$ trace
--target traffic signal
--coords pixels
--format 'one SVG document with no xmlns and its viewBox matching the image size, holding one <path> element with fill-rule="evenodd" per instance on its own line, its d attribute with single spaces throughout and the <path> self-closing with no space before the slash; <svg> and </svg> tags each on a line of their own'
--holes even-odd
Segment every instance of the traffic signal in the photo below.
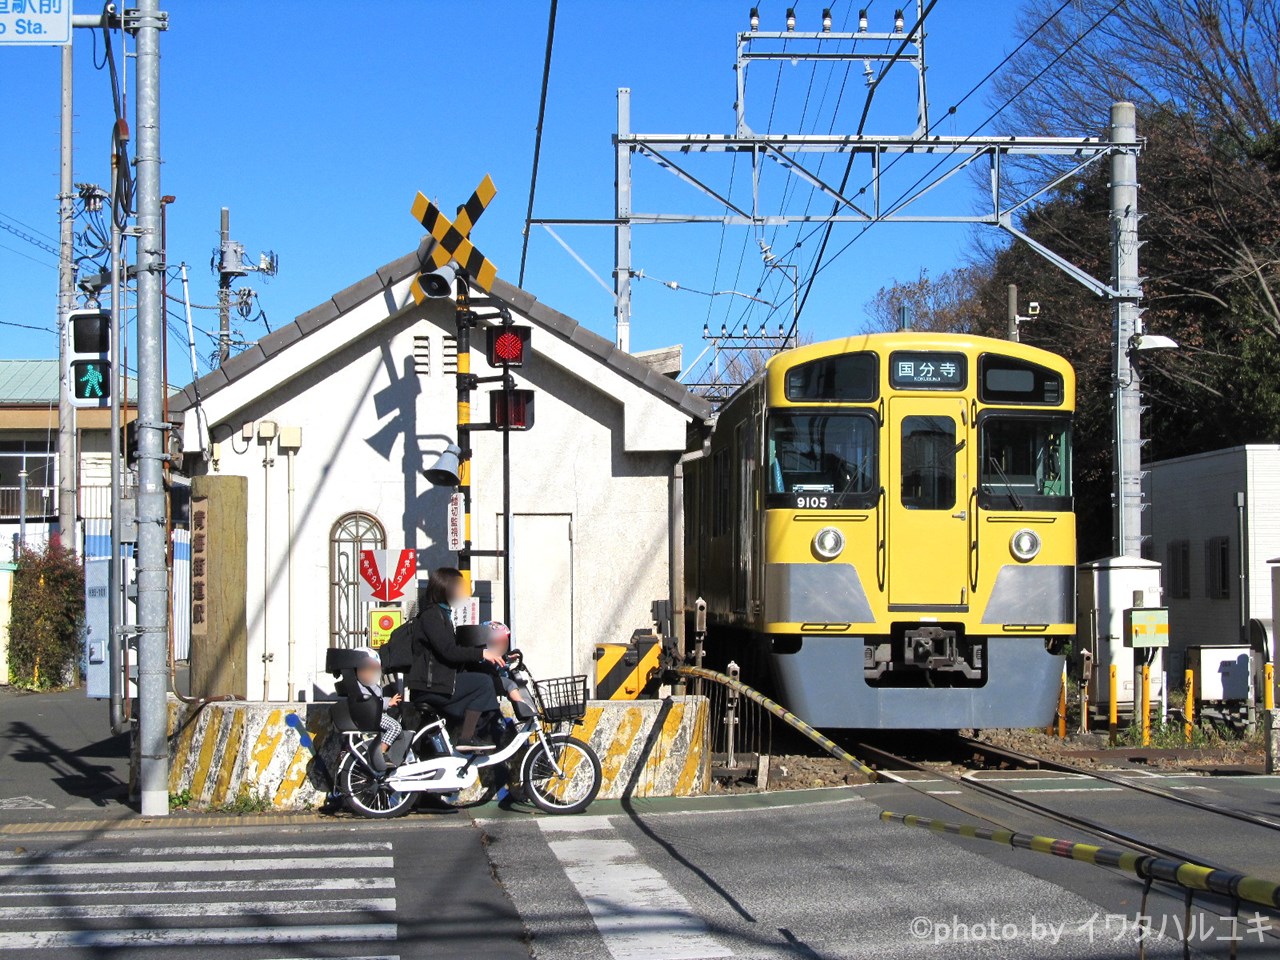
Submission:
<svg viewBox="0 0 1280 960">
<path fill-rule="evenodd" d="M 532 427 L 534 416 L 534 391 L 529 389 L 513 389 L 511 390 L 496 390 L 490 393 L 490 422 L 496 429 L 513 430 L 527 430 Z"/>
<path fill-rule="evenodd" d="M 487 361 L 491 367 L 518 367 L 524 364 L 530 341 L 531 327 L 522 325 L 504 325 L 487 328 Z"/>
<path fill-rule="evenodd" d="M 109 310 L 89 309 L 73 311 L 67 316 L 67 372 L 72 405 L 81 408 L 100 408 L 110 405 L 112 380 L 111 331 L 112 318 Z"/>
</svg>

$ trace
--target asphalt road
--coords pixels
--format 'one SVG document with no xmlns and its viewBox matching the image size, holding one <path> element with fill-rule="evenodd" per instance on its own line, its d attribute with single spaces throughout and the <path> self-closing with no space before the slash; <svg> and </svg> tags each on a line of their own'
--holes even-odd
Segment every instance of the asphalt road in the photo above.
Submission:
<svg viewBox="0 0 1280 960">
<path fill-rule="evenodd" d="M 988 797 L 957 793 L 946 783 L 883 784 L 806 793 L 598 803 L 585 816 L 558 818 L 487 806 L 478 815 L 424 812 L 396 822 L 245 817 L 242 823 L 193 815 L 140 827 L 126 802 L 127 744 L 105 735 L 105 707 L 77 694 L 25 695 L 0 691 L 0 953 L 5 957 L 291 960 L 304 957 L 391 958 L 537 958 L 541 960 L 682 960 L 723 957 L 845 960 L 865 957 L 1136 958 L 1140 912 L 1163 934 L 1147 944 L 1150 957 L 1181 957 L 1183 900 L 1156 887 L 1144 912 L 1141 884 L 1111 870 L 881 822 L 881 808 L 1085 841 L 1094 839 Z M 1193 821 L 1166 801 L 1044 775 L 1012 785 L 1048 805 L 1081 813 L 1242 869 L 1271 874 L 1280 860 L 1278 837 L 1231 821 Z M 1274 814 L 1280 801 L 1280 778 L 1162 780 L 1217 802 Z M 1196 956 L 1227 957 L 1230 904 L 1197 900 L 1192 927 Z M 1235 930 L 1242 957 L 1280 957 L 1280 936 L 1262 937 L 1246 910 Z M 92 829 L 69 832 L 59 821 L 98 821 Z"/>
</svg>

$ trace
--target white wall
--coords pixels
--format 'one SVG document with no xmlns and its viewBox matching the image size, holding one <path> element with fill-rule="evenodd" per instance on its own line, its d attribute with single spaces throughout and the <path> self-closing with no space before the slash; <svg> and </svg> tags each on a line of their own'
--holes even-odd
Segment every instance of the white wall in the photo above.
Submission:
<svg viewBox="0 0 1280 960">
<path fill-rule="evenodd" d="M 1183 670 L 1182 650 L 1189 645 L 1239 643 L 1238 527 L 1236 493 L 1245 492 L 1249 525 L 1249 617 L 1264 619 L 1271 618 L 1271 574 L 1267 561 L 1280 554 L 1280 474 L 1280 446 L 1239 447 L 1150 464 L 1148 482 L 1149 501 L 1147 529 L 1152 538 L 1152 558 L 1165 564 L 1170 541 L 1189 540 L 1190 566 L 1190 598 L 1182 599 L 1169 596 L 1169 570 L 1164 570 L 1165 600 L 1170 608 L 1171 670 Z M 1214 599 L 1207 597 L 1205 542 L 1216 537 L 1228 537 L 1230 544 L 1230 598 Z"/>
<path fill-rule="evenodd" d="M 213 438 L 220 442 L 221 459 L 209 468 L 249 479 L 249 694 L 262 694 L 264 646 L 275 658 L 268 666 L 271 699 L 315 681 L 328 689 L 331 680 L 321 672 L 329 635 L 329 536 L 337 518 L 356 509 L 376 515 L 387 529 L 388 547 L 416 546 L 421 568 L 455 562 L 444 546 L 448 492 L 429 486 L 420 474 L 455 436 L 456 380 L 442 371 L 443 337 L 452 331 L 452 305 L 388 321 L 362 340 L 334 354 L 285 385 L 214 423 Z M 668 477 L 678 453 L 626 453 L 622 404 L 537 355 L 517 380 L 537 389 L 535 428 L 512 436 L 514 513 L 569 513 L 574 531 L 572 584 L 562 586 L 573 593 L 573 656 L 577 672 L 590 672 L 592 644 L 601 639 L 626 639 L 636 627 L 648 625 L 650 601 L 668 595 Z M 302 428 L 302 447 L 296 458 L 293 631 L 295 639 L 294 674 L 288 683 L 287 484 L 285 455 L 276 452 L 272 466 L 264 467 L 262 445 L 240 439 L 241 424 L 264 420 Z M 479 431 L 472 436 L 475 451 L 473 537 L 476 548 L 497 547 L 501 494 L 499 434 Z M 499 562 L 476 557 L 475 578 L 493 580 L 494 616 L 502 616 Z M 413 335 L 430 337 L 431 376 L 413 373 Z M 538 563 L 538 543 L 517 543 L 516 563 Z M 518 625 L 538 620 L 537 597 L 517 609 Z M 290 348 L 252 374 L 306 355 Z M 487 400 L 477 393 L 473 419 L 488 420 Z M 473 352 L 473 370 L 485 373 L 482 354 Z M 334 328 L 353 319 L 350 315 L 329 325 Z M 534 342 L 552 334 L 535 330 Z"/>
</svg>

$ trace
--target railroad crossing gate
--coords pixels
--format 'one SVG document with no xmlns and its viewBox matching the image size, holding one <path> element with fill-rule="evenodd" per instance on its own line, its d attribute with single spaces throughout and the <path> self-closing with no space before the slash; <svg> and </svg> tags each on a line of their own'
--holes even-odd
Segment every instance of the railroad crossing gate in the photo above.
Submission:
<svg viewBox="0 0 1280 960">
<path fill-rule="evenodd" d="M 437 242 L 429 255 L 435 269 L 441 269 L 454 260 L 482 290 L 489 291 L 496 277 L 497 269 L 468 239 L 471 229 L 496 194 L 496 187 L 487 173 L 478 187 L 451 222 L 439 208 L 421 193 L 417 193 L 412 208 L 413 215 Z M 428 298 L 422 286 L 422 273 L 411 283 L 411 294 L 417 304 Z"/>
</svg>

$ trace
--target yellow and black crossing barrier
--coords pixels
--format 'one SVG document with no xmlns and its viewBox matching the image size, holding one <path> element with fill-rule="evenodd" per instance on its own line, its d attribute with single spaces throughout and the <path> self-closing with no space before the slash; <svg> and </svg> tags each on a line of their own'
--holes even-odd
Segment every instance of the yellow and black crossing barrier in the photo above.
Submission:
<svg viewBox="0 0 1280 960">
<path fill-rule="evenodd" d="M 1236 900 L 1269 907 L 1280 907 L 1280 883 L 1231 871 L 1124 850 L 999 829 L 952 823 L 925 817 L 882 811 L 879 819 L 942 833 L 994 842 L 1010 847 L 1125 871 L 1144 881 L 1158 881 L 1173 884 L 1187 890 L 1208 892 Z"/>
<path fill-rule="evenodd" d="M 700 667 L 679 665 L 674 670 L 684 676 L 700 678 L 719 683 L 735 691 L 756 703 L 771 714 L 777 717 L 821 747 L 834 757 L 848 763 L 873 781 L 881 779 L 876 771 L 779 704 L 738 680 L 721 673 Z"/>
</svg>

